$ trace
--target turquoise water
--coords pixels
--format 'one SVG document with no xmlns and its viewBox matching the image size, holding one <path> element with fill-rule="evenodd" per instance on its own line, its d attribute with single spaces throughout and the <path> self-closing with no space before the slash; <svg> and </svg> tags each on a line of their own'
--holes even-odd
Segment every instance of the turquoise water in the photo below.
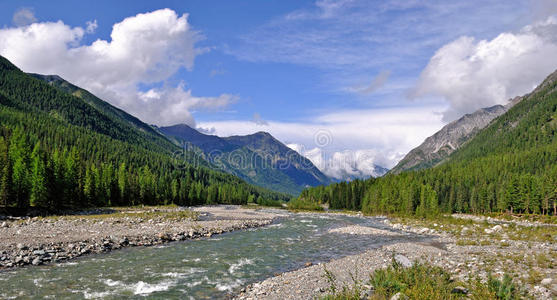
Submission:
<svg viewBox="0 0 557 300">
<path fill-rule="evenodd" d="M 90 256 L 63 264 L 26 268 L 0 273 L 0 298 L 25 299 L 42 299 L 46 298 L 67 299 L 145 299 L 201 299 L 222 298 L 237 291 L 245 285 L 272 276 L 276 273 L 297 269 L 308 262 L 317 263 L 352 254 L 401 240 L 416 240 L 416 236 L 362 236 L 327 233 L 332 228 L 356 224 L 386 229 L 379 220 L 354 216 L 311 214 L 293 214 L 266 227 L 224 234 L 201 240 L 170 243 L 165 246 L 130 248 L 101 255 Z"/>
</svg>

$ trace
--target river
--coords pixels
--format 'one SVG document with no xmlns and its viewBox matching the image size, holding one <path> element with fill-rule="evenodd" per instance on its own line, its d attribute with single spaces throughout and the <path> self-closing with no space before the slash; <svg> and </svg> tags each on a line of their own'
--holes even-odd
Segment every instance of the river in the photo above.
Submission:
<svg viewBox="0 0 557 300">
<path fill-rule="evenodd" d="M 415 236 L 382 236 L 339 234 L 327 233 L 332 228 L 351 225 L 358 225 L 390 230 L 380 219 L 336 214 L 289 214 L 289 217 L 283 218 L 266 227 L 228 233 L 201 240 L 169 243 L 163 246 L 129 248 L 105 254 L 89 256 L 65 263 L 26 268 L 0 273 L 0 299 L 43 299 L 47 298 L 66 299 L 130 299 L 205 299 L 220 298 L 237 291 L 242 286 L 272 276 L 277 273 L 298 269 L 308 262 L 317 263 L 357 253 L 397 241 L 420 239 Z"/>
</svg>

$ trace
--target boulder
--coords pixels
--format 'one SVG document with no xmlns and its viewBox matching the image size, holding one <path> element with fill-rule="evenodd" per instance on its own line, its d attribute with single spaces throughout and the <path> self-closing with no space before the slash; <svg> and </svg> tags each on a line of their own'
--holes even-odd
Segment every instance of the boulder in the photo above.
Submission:
<svg viewBox="0 0 557 300">
<path fill-rule="evenodd" d="M 413 266 L 413 263 L 405 256 L 401 254 L 398 254 L 394 256 L 394 258 L 395 262 L 405 268 L 409 268 Z"/>
</svg>

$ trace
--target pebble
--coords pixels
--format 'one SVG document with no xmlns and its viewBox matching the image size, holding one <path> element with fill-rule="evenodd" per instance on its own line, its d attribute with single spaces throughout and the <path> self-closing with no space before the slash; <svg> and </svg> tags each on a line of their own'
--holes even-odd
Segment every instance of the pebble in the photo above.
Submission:
<svg viewBox="0 0 557 300">
<path fill-rule="evenodd" d="M 390 300 L 401 300 L 408 299 L 408 297 L 400 292 L 397 293 L 390 298 Z"/>
</svg>

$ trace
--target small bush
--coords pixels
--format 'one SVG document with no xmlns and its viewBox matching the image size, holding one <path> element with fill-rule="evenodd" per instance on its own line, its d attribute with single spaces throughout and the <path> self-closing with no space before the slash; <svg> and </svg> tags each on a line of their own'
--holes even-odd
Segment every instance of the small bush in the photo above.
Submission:
<svg viewBox="0 0 557 300">
<path fill-rule="evenodd" d="M 395 294 L 399 292 L 403 293 L 411 299 L 454 299 L 459 298 L 451 292 L 455 285 L 450 278 L 450 274 L 438 267 L 416 263 L 411 268 L 405 268 L 393 261 L 392 265 L 385 269 L 381 269 L 377 270 L 371 275 L 370 282 L 375 289 L 374 297 L 378 299 L 384 298 L 388 299 Z"/>
<path fill-rule="evenodd" d="M 427 264 L 415 263 L 411 268 L 404 268 L 394 261 L 388 268 L 375 270 L 370 276 L 369 284 L 375 289 L 368 299 L 389 299 L 394 295 L 400 292 L 410 299 L 424 299 L 440 300 L 444 299 L 511 300 L 520 298 L 519 288 L 514 284 L 510 275 L 505 275 L 501 281 L 489 275 L 487 282 L 477 278 L 462 282 L 456 282 L 452 280 L 450 274 L 442 268 Z M 335 284 L 335 276 L 325 269 L 325 276 L 330 284 L 330 294 L 320 299 L 334 300 L 347 299 L 345 300 L 361 299 L 362 293 L 362 285 L 357 281 L 351 286 L 345 286 L 338 288 Z M 453 291 L 458 285 L 469 289 L 466 295 Z"/>
</svg>

